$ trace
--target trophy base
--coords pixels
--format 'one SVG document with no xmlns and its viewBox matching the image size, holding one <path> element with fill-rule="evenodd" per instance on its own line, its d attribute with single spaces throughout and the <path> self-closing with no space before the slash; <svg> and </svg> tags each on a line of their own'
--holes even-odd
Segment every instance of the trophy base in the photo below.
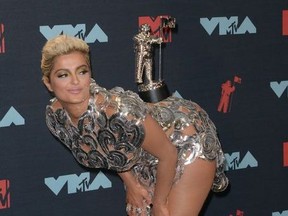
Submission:
<svg viewBox="0 0 288 216">
<path fill-rule="evenodd" d="M 146 102 L 150 102 L 153 103 L 161 101 L 170 96 L 170 94 L 167 85 L 162 81 L 158 81 L 160 82 L 154 82 L 147 84 L 142 84 L 138 85 L 138 92 L 141 99 Z"/>
</svg>

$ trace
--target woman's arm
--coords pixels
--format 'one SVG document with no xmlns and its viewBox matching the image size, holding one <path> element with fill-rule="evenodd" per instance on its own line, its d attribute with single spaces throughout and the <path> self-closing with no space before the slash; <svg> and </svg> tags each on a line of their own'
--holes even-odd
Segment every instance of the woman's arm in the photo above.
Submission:
<svg viewBox="0 0 288 216">
<path fill-rule="evenodd" d="M 177 150 L 170 141 L 165 133 L 156 121 L 149 115 L 145 119 L 144 125 L 145 129 L 145 137 L 144 142 L 141 147 L 146 151 L 158 158 L 157 174 L 156 178 L 157 178 L 154 194 L 153 201 L 151 198 L 147 190 L 138 182 L 130 171 L 118 173 L 125 185 L 126 189 L 126 202 L 130 204 L 134 207 L 139 207 L 145 209 L 147 205 L 153 203 L 153 212 L 155 216 L 159 215 L 164 216 L 168 215 L 167 202 L 167 198 L 169 194 L 175 175 L 177 159 Z"/>
<path fill-rule="evenodd" d="M 154 194 L 153 201 L 152 199 L 153 205 L 153 212 L 156 213 L 158 206 L 161 208 L 167 204 L 167 199 L 175 176 L 177 159 L 177 152 L 176 148 L 170 141 L 165 133 L 160 126 L 149 114 L 144 121 L 145 133 L 145 137 L 143 145 L 142 143 L 142 148 L 151 154 L 158 158 L 157 174 L 156 179 L 157 179 Z"/>
</svg>

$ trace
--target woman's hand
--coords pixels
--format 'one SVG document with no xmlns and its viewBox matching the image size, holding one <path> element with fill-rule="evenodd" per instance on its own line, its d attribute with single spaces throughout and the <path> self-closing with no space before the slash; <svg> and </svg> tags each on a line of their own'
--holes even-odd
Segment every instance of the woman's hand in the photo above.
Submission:
<svg viewBox="0 0 288 216">
<path fill-rule="evenodd" d="M 147 214 L 147 210 L 149 210 L 149 207 L 151 203 L 151 199 L 149 194 L 147 190 L 141 185 L 138 183 L 131 185 L 126 185 L 126 201 L 127 205 L 126 210 L 128 215 L 131 216 L 146 216 Z"/>
<path fill-rule="evenodd" d="M 135 178 L 131 171 L 127 171 L 127 172 L 118 173 L 119 177 L 120 176 L 124 183 L 126 191 L 126 209 L 127 215 L 132 216 L 147 216 L 147 210 L 149 211 L 151 210 L 150 205 L 152 202 L 150 195 L 146 188 L 141 185 Z"/>
</svg>

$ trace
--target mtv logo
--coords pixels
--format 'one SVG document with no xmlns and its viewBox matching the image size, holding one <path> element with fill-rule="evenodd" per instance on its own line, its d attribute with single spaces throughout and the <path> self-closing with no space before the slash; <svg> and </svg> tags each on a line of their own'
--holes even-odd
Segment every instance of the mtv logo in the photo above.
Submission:
<svg viewBox="0 0 288 216">
<path fill-rule="evenodd" d="M 13 124 L 17 126 L 20 125 L 25 125 L 25 120 L 17 111 L 13 106 L 11 106 L 7 113 L 4 116 L 0 122 L 0 128 L 3 127 L 8 127 L 12 125 Z"/>
<path fill-rule="evenodd" d="M 288 167 L 288 142 L 284 142 L 283 145 L 283 165 L 284 167 Z"/>
<path fill-rule="evenodd" d="M 282 211 L 281 213 L 279 212 L 274 212 L 273 211 L 272 216 L 288 216 L 288 210 L 284 210 L 286 211 Z"/>
<path fill-rule="evenodd" d="M 47 26 L 40 26 L 39 29 L 43 36 L 48 40 L 61 34 L 64 34 L 72 36 L 79 38 L 83 40 L 87 43 L 93 43 L 97 41 L 101 42 L 108 42 L 108 37 L 104 31 L 102 30 L 98 24 L 95 24 L 93 28 L 89 31 L 86 30 L 86 24 L 78 24 L 74 26 L 70 24 L 67 24 L 63 25 L 54 25 L 53 27 Z"/>
<path fill-rule="evenodd" d="M 93 180 L 91 177 L 90 172 L 81 173 L 79 176 L 75 174 L 72 174 L 60 176 L 56 178 L 52 177 L 45 178 L 44 182 L 52 192 L 56 195 L 58 195 L 61 190 L 66 186 L 67 186 L 67 193 L 69 194 L 88 191 L 97 190 L 101 187 L 107 189 L 105 188 L 110 188 L 112 187 L 112 183 L 105 174 L 100 171 Z"/>
<path fill-rule="evenodd" d="M 284 80 L 286 81 L 279 81 L 281 82 L 274 81 L 270 82 L 270 86 L 271 88 L 277 96 L 279 99 L 285 91 L 286 91 L 288 95 L 288 80 Z"/>
<path fill-rule="evenodd" d="M 283 28 L 282 33 L 282 34 L 288 36 L 288 10 L 283 10 L 282 15 L 282 30 Z"/>
<path fill-rule="evenodd" d="M 4 24 L 0 23 L 0 53 L 5 53 L 5 44 L 4 29 Z"/>
<path fill-rule="evenodd" d="M 138 18 L 138 25 L 140 26 L 144 24 L 148 24 L 150 26 L 151 30 L 151 34 L 158 37 L 162 37 L 164 43 L 171 42 L 172 42 L 172 33 L 171 28 L 169 28 L 166 30 L 161 29 L 162 23 L 162 18 L 167 18 L 170 16 L 166 15 L 162 15 L 164 16 L 155 16 L 157 17 L 149 16 L 143 16 Z"/>
<path fill-rule="evenodd" d="M 5 179 L 6 180 L 0 180 L 0 209 L 10 208 L 10 184 L 9 180 Z"/>
<path fill-rule="evenodd" d="M 236 216 L 244 216 L 244 212 L 240 210 L 237 210 L 236 212 Z"/>
<path fill-rule="evenodd" d="M 211 35 L 218 26 L 219 31 L 218 35 L 236 35 L 250 33 L 248 34 L 256 33 L 257 31 L 256 27 L 254 25 L 250 19 L 250 18 L 246 16 L 242 23 L 239 20 L 238 16 L 231 16 L 230 18 L 224 17 L 213 17 L 209 19 L 205 17 L 204 18 L 200 18 L 200 23 L 209 35 Z"/>
<path fill-rule="evenodd" d="M 225 153 L 225 157 L 227 162 L 226 167 L 226 171 L 231 170 L 245 169 L 249 167 L 258 167 L 258 162 L 252 154 L 248 151 L 247 152 L 243 158 L 241 157 L 240 156 L 240 152 L 234 152 L 230 155 L 227 153 Z"/>
</svg>

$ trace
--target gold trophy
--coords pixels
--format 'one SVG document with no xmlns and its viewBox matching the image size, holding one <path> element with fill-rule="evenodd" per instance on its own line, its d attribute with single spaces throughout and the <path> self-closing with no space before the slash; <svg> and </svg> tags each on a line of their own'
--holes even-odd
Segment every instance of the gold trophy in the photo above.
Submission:
<svg viewBox="0 0 288 216">
<path fill-rule="evenodd" d="M 163 29 L 175 28 L 175 18 L 167 17 L 160 17 L 161 21 L 160 30 L 160 36 L 158 37 L 151 35 L 151 27 L 147 24 L 142 24 L 139 28 L 139 33 L 134 36 L 134 49 L 136 57 L 136 63 L 135 80 L 138 86 L 138 91 L 139 95 L 144 101 L 149 102 L 157 102 L 162 100 L 170 96 L 170 94 L 167 86 L 162 79 L 162 75 L 161 66 L 162 63 L 161 58 L 161 52 L 163 40 L 163 36 L 161 34 L 163 31 Z M 153 80 L 153 67 L 154 53 L 153 53 L 155 45 L 159 45 L 159 73 L 158 80 Z"/>
</svg>

